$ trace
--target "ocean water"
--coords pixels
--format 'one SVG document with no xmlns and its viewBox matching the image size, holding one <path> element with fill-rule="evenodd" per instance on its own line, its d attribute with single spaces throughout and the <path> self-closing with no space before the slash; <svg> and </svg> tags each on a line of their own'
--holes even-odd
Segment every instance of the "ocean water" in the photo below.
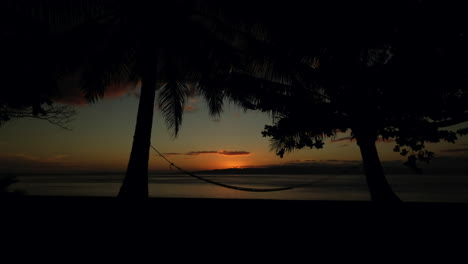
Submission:
<svg viewBox="0 0 468 264">
<path fill-rule="evenodd" d="M 369 200 L 370 198 L 364 175 L 222 175 L 218 176 L 210 175 L 201 175 L 208 179 L 225 184 L 251 188 L 277 188 L 305 184 L 309 185 L 290 190 L 270 192 L 248 192 L 229 189 L 207 183 L 188 176 L 172 174 L 165 175 L 149 175 L 149 191 L 151 197 L 202 198 L 259 199 L 308 200 L 345 200 L 356 201 Z M 29 195 L 76 196 L 116 196 L 123 180 L 123 175 L 114 174 L 100 175 L 96 174 L 76 175 L 64 175 L 20 175 L 16 176 L 17 183 L 11 185 L 8 191 L 19 191 Z M 387 178 L 393 189 L 402 200 L 407 201 L 438 202 L 468 202 L 468 175 L 388 175 Z"/>
</svg>

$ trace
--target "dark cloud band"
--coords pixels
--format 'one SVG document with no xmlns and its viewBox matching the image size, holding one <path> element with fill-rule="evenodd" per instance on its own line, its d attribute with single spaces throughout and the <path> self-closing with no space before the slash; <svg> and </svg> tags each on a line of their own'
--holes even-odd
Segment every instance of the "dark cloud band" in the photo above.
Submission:
<svg viewBox="0 0 468 264">
<path fill-rule="evenodd" d="M 207 154 L 215 154 L 229 156 L 235 156 L 250 155 L 251 153 L 247 151 L 226 151 L 222 150 L 224 151 L 192 151 L 185 153 L 162 153 L 165 155 L 169 156 L 182 155 L 186 155 L 193 156 Z"/>
</svg>

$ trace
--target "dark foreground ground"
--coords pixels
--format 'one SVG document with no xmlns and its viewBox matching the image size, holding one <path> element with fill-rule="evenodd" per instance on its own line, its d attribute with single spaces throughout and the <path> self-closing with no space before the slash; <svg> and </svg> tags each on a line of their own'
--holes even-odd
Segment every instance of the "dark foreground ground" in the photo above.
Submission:
<svg viewBox="0 0 468 264">
<path fill-rule="evenodd" d="M 2 196 L 0 200 L 0 227 L 3 257 L 12 257 L 19 262 L 22 257 L 32 257 L 38 259 L 58 258 L 65 263 L 72 259 L 82 258 L 84 263 L 93 263 L 97 261 L 96 255 L 100 256 L 100 262 L 108 263 L 110 257 L 121 264 L 123 255 L 130 256 L 130 263 L 148 262 L 179 263 L 213 260 L 217 263 L 233 262 L 290 263 L 316 262 L 319 257 L 331 260 L 337 258 L 351 262 L 369 259 L 376 260 L 372 254 L 379 255 L 377 264 L 384 260 L 406 263 L 409 254 L 414 257 L 412 261 L 418 264 L 421 256 L 432 258 L 433 254 L 442 255 L 444 260 L 458 252 L 465 256 L 468 233 L 468 204 L 406 203 L 396 206 L 381 206 L 369 202 L 248 200 L 151 198 L 145 201 L 123 201 L 115 198 L 75 197 Z M 450 255 L 440 250 L 449 247 Z M 57 255 L 65 252 L 66 256 Z"/>
<path fill-rule="evenodd" d="M 424 203 L 404 202 L 398 205 L 381 205 L 366 201 L 310 201 L 274 200 L 221 199 L 165 198 L 150 198 L 146 200 L 132 201 L 127 201 L 111 197 L 75 197 L 6 195 L 0 197 L 0 202 L 3 214 L 3 219 L 20 217 L 43 219 L 63 218 L 64 220 L 87 219 L 102 219 L 111 218 L 117 221 L 123 221 L 141 219 L 145 221 L 166 221 L 170 223 L 183 222 L 188 224 L 195 223 L 211 223 L 230 222 L 245 223 L 261 221 L 295 223 L 329 221 L 340 221 L 344 223 L 358 221 L 393 221 L 397 223 L 403 218 L 407 220 L 447 221 L 468 220 L 468 204 L 462 203 Z"/>
<path fill-rule="evenodd" d="M 89 197 L 2 196 L 0 200 L 1 208 L 0 228 L 2 233 L 21 234 L 27 237 L 31 234 L 36 238 L 48 237 L 52 234 L 67 237 L 98 236 L 105 240 L 109 239 L 122 242 L 122 235 L 134 237 L 134 242 L 143 241 L 140 237 L 154 241 L 195 246 L 205 244 L 200 240 L 207 239 L 208 243 L 222 244 L 227 241 L 252 244 L 273 243 L 298 243 L 298 241 L 332 243 L 338 242 L 352 245 L 363 238 L 369 243 L 378 245 L 382 242 L 397 241 L 397 248 L 406 243 L 410 247 L 413 242 L 442 243 L 449 241 L 467 241 L 468 233 L 468 204 L 424 203 L 405 203 L 395 206 L 378 205 L 371 202 L 349 201 L 302 201 L 214 199 L 153 198 L 143 201 L 123 201 L 116 198 Z M 88 243 L 99 243 L 98 241 L 87 239 Z"/>
</svg>

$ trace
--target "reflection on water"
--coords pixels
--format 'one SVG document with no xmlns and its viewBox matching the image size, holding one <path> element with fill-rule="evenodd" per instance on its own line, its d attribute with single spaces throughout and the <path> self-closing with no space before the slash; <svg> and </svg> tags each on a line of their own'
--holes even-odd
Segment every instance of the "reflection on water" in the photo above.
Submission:
<svg viewBox="0 0 468 264">
<path fill-rule="evenodd" d="M 155 197 L 213 198 L 256 199 L 320 200 L 366 200 L 370 198 L 364 176 L 359 175 L 239 175 L 205 176 L 206 178 L 227 184 L 245 187 L 262 188 L 284 187 L 308 183 L 314 183 L 307 186 L 285 191 L 254 193 L 228 189 L 203 182 L 187 176 L 169 175 L 150 175 L 149 188 L 150 196 Z M 17 177 L 18 182 L 9 187 L 9 191 L 20 190 L 31 195 L 89 196 L 116 196 L 124 175 L 53 175 L 49 176 L 35 175 L 22 175 Z M 392 175 L 387 177 L 390 183 L 402 200 L 407 201 L 455 202 L 468 202 L 468 177 L 461 175 Z"/>
</svg>

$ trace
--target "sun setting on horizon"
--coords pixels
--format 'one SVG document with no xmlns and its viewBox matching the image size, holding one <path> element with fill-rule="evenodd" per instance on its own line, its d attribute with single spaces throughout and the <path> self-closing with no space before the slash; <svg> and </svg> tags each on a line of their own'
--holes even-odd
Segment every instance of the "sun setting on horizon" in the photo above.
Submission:
<svg viewBox="0 0 468 264">
<path fill-rule="evenodd" d="M 413 201 L 468 202 L 468 182 L 466 166 L 468 159 L 468 30 L 464 5 L 415 0 L 387 3 L 309 1 L 305 2 L 184 0 L 176 1 L 91 0 L 29 1 L 11 1 L 4 2 L 0 34 L 3 38 L 0 104 L 0 197 L 63 196 L 110 196 L 133 202 L 151 198 L 201 198 L 370 201 L 384 205 Z"/>
<path fill-rule="evenodd" d="M 38 120 L 19 120 L 6 125 L 0 129 L 0 146 L 5 151 L 0 160 L 3 171 L 21 172 L 52 171 L 125 171 L 131 147 L 137 106 L 137 98 L 131 94 L 132 90 L 128 94 L 118 98 L 109 98 L 95 104 L 81 105 L 77 107 L 78 114 L 70 132 Z M 252 111 L 246 112 L 234 105 L 228 103 L 219 120 L 213 121 L 209 116 L 204 100 L 200 98 L 193 98 L 192 102 L 198 111 L 185 113 L 184 120 L 179 136 L 173 140 L 157 110 L 154 118 L 152 142 L 168 159 L 185 169 L 193 171 L 232 168 L 258 167 L 287 164 L 294 161 L 307 162 L 311 160 L 361 160 L 360 153 L 355 141 L 351 140 L 349 133 L 345 133 L 334 139 L 326 139 L 324 149 L 305 149 L 286 154 L 283 158 L 279 158 L 274 151 L 270 151 L 270 141 L 261 135 L 264 125 L 271 123 L 271 118 L 266 114 Z M 401 156 L 393 151 L 394 142 L 376 142 L 382 161 L 395 160 L 404 160 Z M 428 144 L 428 147 L 443 156 L 461 154 L 459 145 L 444 142 L 436 144 Z M 150 171 L 170 171 L 168 164 L 151 150 L 149 164 Z M 461 137 L 459 144 L 468 144 L 468 137 Z M 32 123 L 35 129 L 34 133 L 27 129 Z"/>
</svg>

